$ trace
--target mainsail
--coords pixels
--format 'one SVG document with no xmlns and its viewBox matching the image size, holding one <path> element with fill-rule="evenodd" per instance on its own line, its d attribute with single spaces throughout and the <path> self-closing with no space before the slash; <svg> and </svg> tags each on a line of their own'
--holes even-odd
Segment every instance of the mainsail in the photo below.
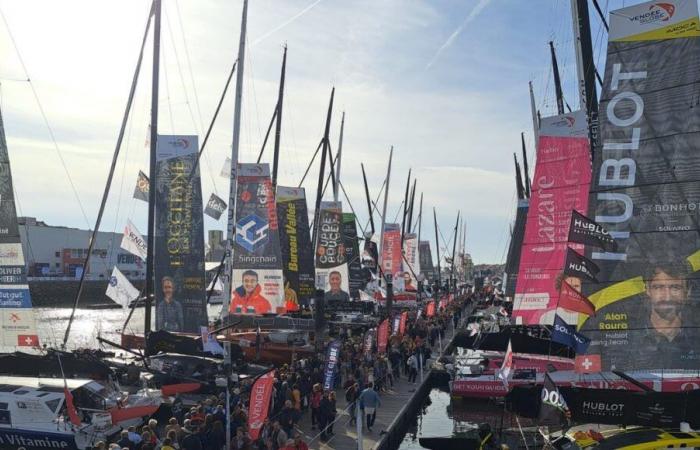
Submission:
<svg viewBox="0 0 700 450">
<path fill-rule="evenodd" d="M 18 226 L 8 150 L 4 129 L 4 124 L 0 112 L 0 328 L 0 347 L 31 346 L 39 346 L 29 287 L 27 281 L 25 263 Z"/>
<path fill-rule="evenodd" d="M 359 291 L 365 287 L 366 281 L 362 268 L 357 231 L 355 213 L 343 213 L 343 226 L 344 246 L 347 259 L 349 275 L 349 291 L 351 298 L 355 299 L 359 298 Z"/>
<path fill-rule="evenodd" d="M 668 369 L 697 369 L 700 357 L 697 351 L 699 317 L 697 283 L 700 266 L 700 239 L 698 222 L 700 207 L 700 157 L 697 146 L 700 130 L 700 109 L 698 103 L 700 60 L 700 28 L 696 1 L 668 0 L 662 3 L 648 2 L 612 12 L 604 83 L 600 107 L 602 148 L 596 150 L 588 216 L 607 229 L 618 243 L 616 252 L 589 248 L 586 255 L 600 267 L 599 282 L 585 286 L 598 311 L 595 318 L 581 319 L 582 329 L 593 341 L 587 353 L 601 356 L 603 370 Z"/>
</svg>

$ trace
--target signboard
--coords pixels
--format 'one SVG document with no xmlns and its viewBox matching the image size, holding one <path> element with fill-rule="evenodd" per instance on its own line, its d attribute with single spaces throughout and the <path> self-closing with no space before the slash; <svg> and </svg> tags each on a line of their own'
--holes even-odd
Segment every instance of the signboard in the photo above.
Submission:
<svg viewBox="0 0 700 450">
<path fill-rule="evenodd" d="M 342 213 L 335 208 L 327 209 L 322 208 L 318 215 L 319 224 L 317 234 L 315 263 L 316 277 L 316 286 L 325 291 L 325 298 L 329 300 L 349 300 L 349 273 L 343 232 Z"/>
</svg>

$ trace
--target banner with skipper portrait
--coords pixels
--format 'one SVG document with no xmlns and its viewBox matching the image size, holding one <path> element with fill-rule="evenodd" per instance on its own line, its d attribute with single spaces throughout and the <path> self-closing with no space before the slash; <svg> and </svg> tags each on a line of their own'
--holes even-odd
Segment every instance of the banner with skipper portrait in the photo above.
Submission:
<svg viewBox="0 0 700 450">
<path fill-rule="evenodd" d="M 343 230 L 343 215 L 337 207 L 324 208 L 324 204 L 319 211 L 315 261 L 316 287 L 325 291 L 325 300 L 349 300 L 349 275 Z"/>
</svg>

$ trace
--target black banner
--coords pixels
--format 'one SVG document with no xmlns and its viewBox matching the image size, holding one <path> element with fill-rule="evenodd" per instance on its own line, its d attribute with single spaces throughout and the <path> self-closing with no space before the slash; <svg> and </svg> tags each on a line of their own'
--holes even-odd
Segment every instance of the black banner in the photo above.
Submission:
<svg viewBox="0 0 700 450">
<path fill-rule="evenodd" d="M 197 136 L 177 136 L 159 135 L 157 143 L 156 183 L 156 224 L 154 261 L 156 289 L 156 330 L 199 333 L 200 327 L 208 324 L 206 305 L 204 261 L 204 234 L 202 208 L 202 199 L 199 170 L 192 174 L 198 151 Z"/>
<path fill-rule="evenodd" d="M 512 298 L 514 297 L 520 263 L 520 259 L 524 236 L 528 210 L 529 206 L 529 199 L 522 199 L 518 201 L 518 205 L 507 256 L 505 268 L 505 272 L 507 276 L 505 292 L 505 296 Z"/>
<path fill-rule="evenodd" d="M 541 394 L 541 402 L 538 425 L 548 425 L 563 426 L 568 423 L 568 419 L 570 416 L 569 408 L 565 399 L 549 375 L 545 372 L 544 382 Z"/>
<path fill-rule="evenodd" d="M 147 202 L 149 201 L 149 178 L 141 171 L 139 171 L 136 184 L 133 195 L 133 198 Z"/>
<path fill-rule="evenodd" d="M 563 273 L 569 277 L 575 277 L 581 279 L 586 279 L 595 282 L 597 282 L 596 275 L 599 271 L 598 266 L 590 260 L 569 247 L 568 249 Z"/>
<path fill-rule="evenodd" d="M 335 209 L 322 209 L 318 215 L 319 224 L 317 235 L 315 263 L 316 280 L 315 285 L 326 292 L 325 297 L 330 300 L 342 299 L 349 300 L 349 288 L 347 259 L 343 234 L 342 212 Z"/>
<path fill-rule="evenodd" d="M 617 244 L 615 240 L 604 227 L 575 210 L 572 210 L 568 239 L 568 242 L 584 244 L 601 248 L 605 250 L 613 251 L 617 249 Z"/>
<path fill-rule="evenodd" d="M 222 214 L 226 211 L 227 205 L 223 199 L 212 193 L 208 202 L 204 210 L 204 213 L 218 221 Z"/>
<path fill-rule="evenodd" d="M 358 299 L 360 290 L 364 289 L 366 282 L 365 276 L 363 274 L 359 251 L 359 246 L 355 216 L 353 213 L 343 213 L 343 233 L 347 262 L 348 260 L 349 282 L 349 290 L 351 298 Z"/>
<path fill-rule="evenodd" d="M 426 280 L 430 281 L 437 278 L 435 274 L 435 269 L 433 263 L 431 250 L 429 241 L 419 241 L 419 259 L 421 272 L 424 276 Z"/>
</svg>

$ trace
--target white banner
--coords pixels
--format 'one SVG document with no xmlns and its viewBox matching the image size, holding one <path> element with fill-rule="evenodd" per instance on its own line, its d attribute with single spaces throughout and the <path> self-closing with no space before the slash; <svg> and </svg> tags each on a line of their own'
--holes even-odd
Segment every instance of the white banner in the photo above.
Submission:
<svg viewBox="0 0 700 450">
<path fill-rule="evenodd" d="M 119 270 L 115 265 L 106 290 L 106 295 L 114 301 L 126 308 L 132 300 L 136 299 L 140 293 Z"/>
<path fill-rule="evenodd" d="M 124 235 L 121 244 L 121 248 L 139 257 L 145 261 L 147 256 L 147 243 L 134 225 L 130 220 L 127 220 L 127 224 L 124 230 Z"/>
</svg>

